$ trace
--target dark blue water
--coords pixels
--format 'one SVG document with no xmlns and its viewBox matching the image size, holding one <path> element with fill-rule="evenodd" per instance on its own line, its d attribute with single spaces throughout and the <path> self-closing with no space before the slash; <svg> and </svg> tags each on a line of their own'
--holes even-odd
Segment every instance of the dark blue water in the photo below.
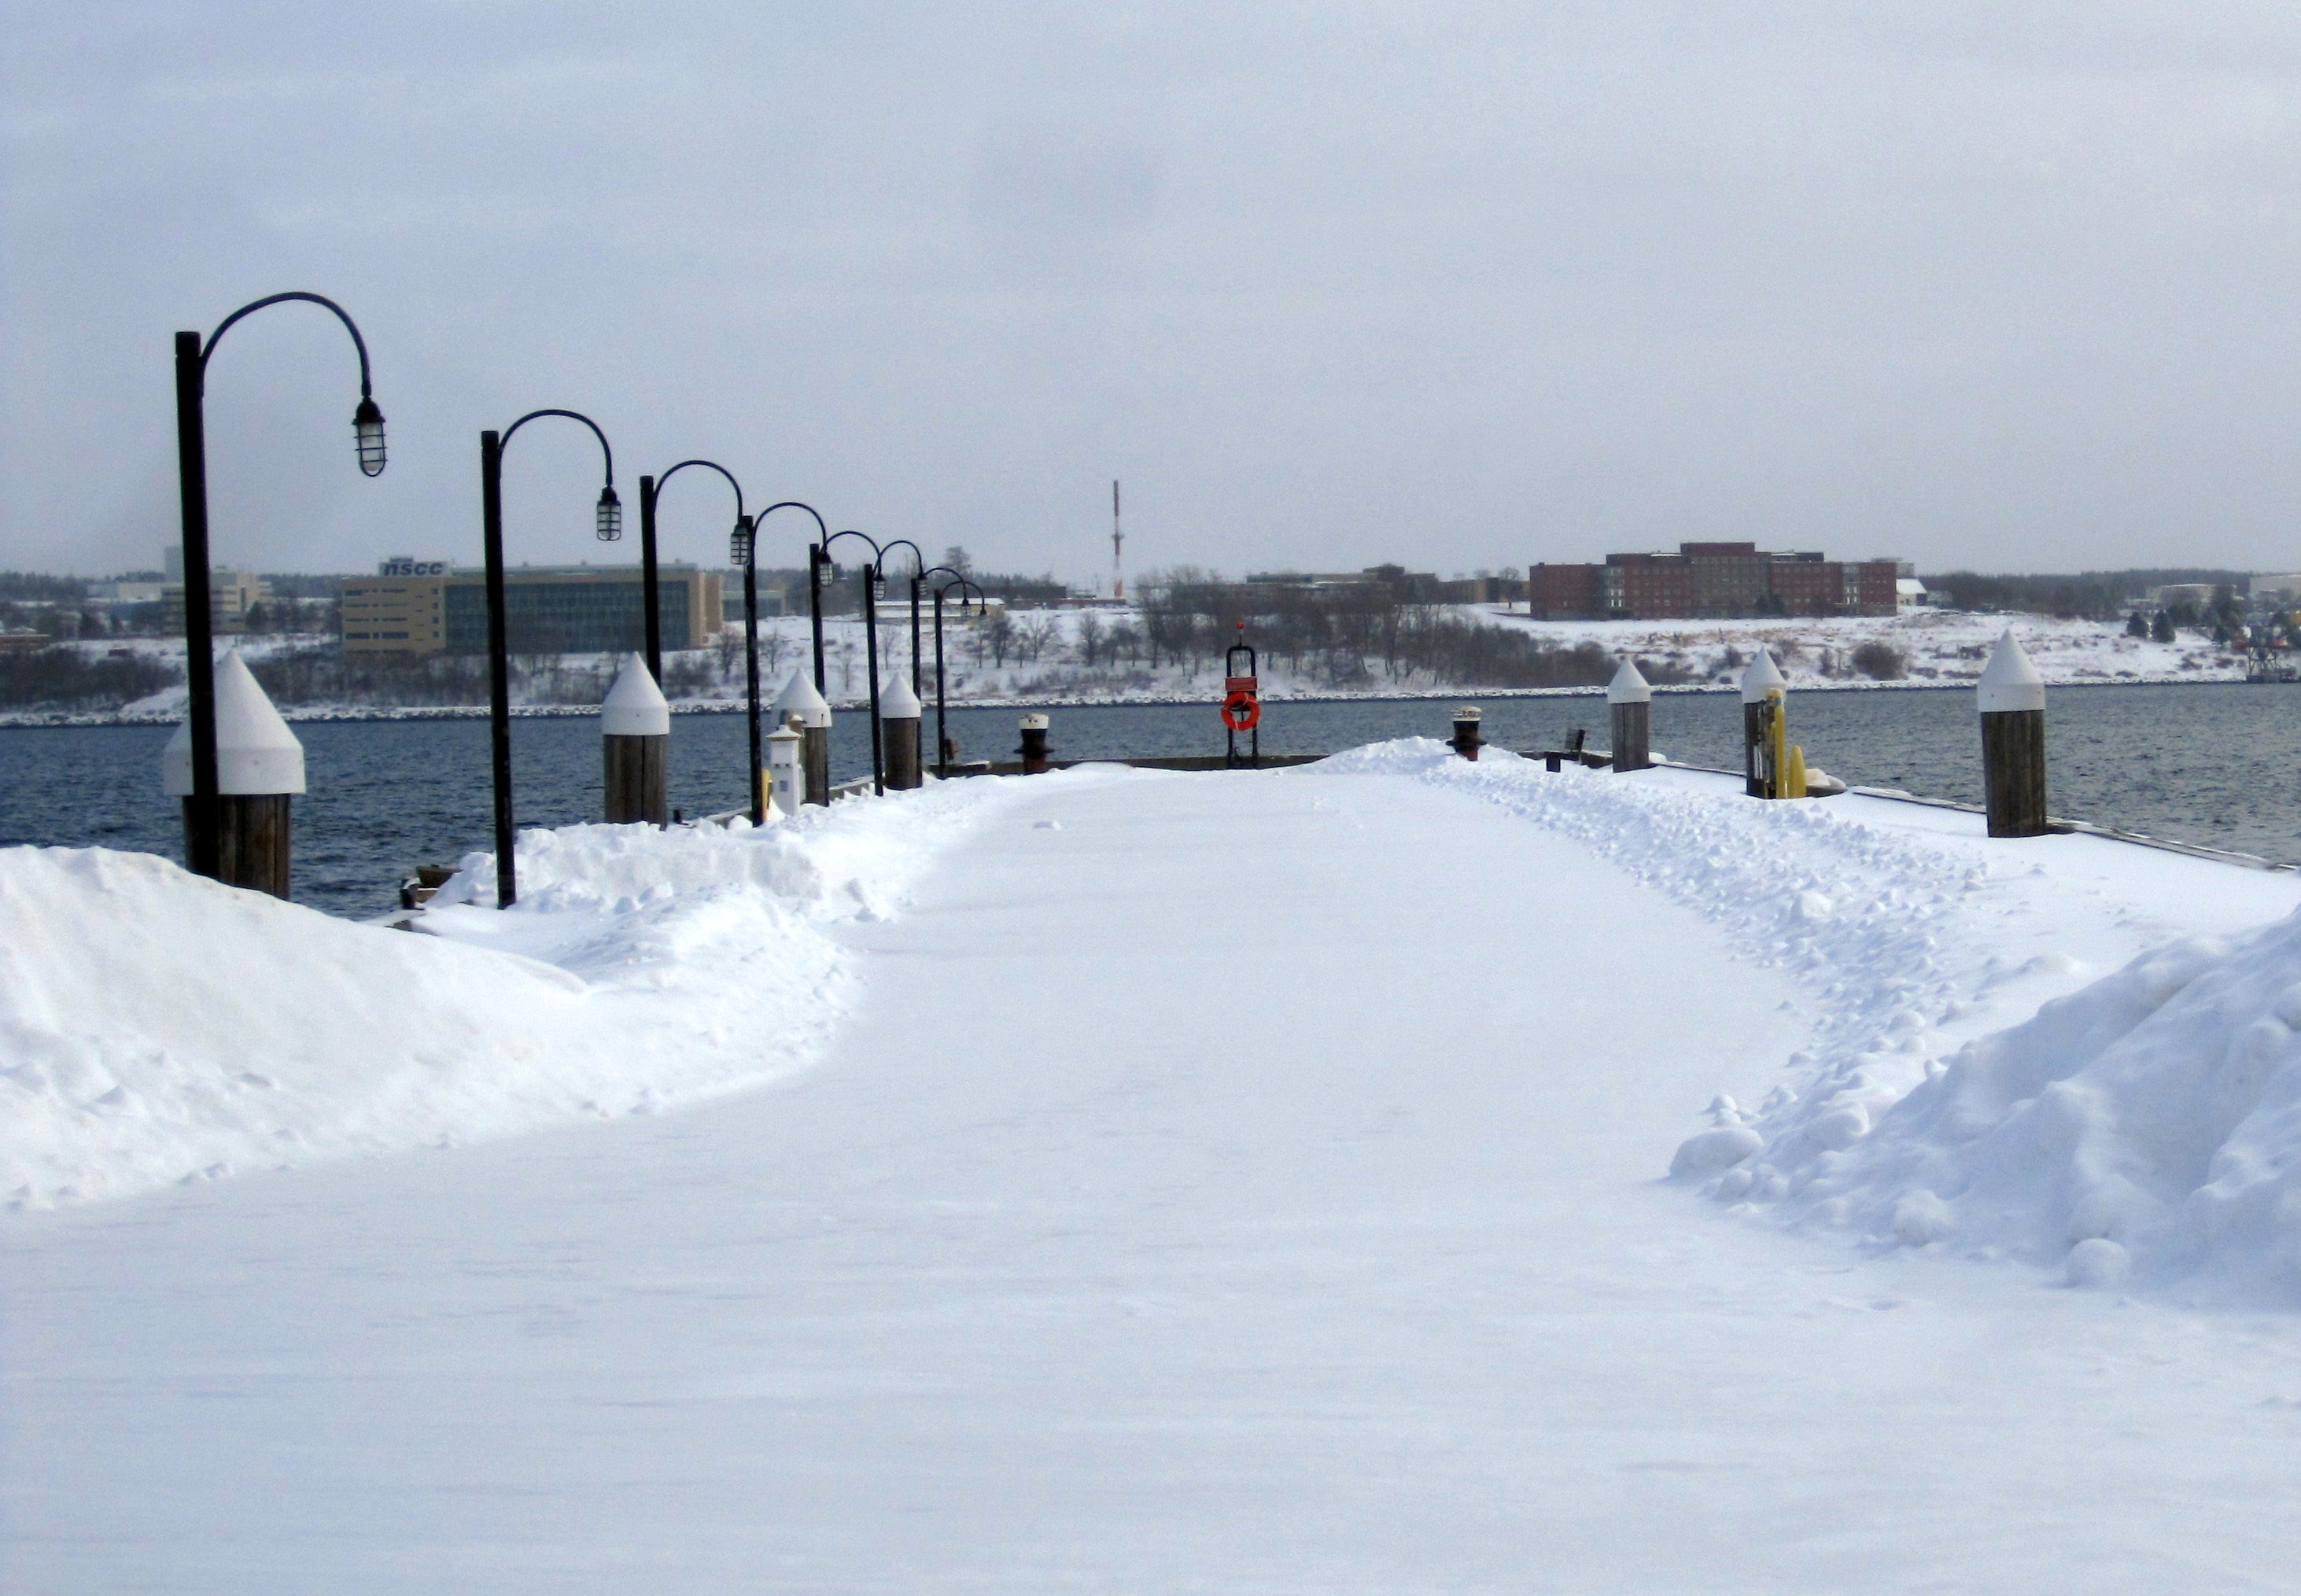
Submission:
<svg viewBox="0 0 2301 1596">
<path fill-rule="evenodd" d="M 2054 813 L 2289 861 L 2301 860 L 2301 687 L 2209 684 L 2054 689 L 2049 709 L 2050 785 Z M 490 842 L 492 815 L 485 720 L 302 723 L 309 792 L 297 805 L 296 898 L 337 913 L 372 915 L 392 907 L 397 881 L 418 863 L 448 863 Z M 179 809 L 159 791 L 159 758 L 169 728 L 0 728 L 0 844 L 97 845 L 181 856 Z M 1812 762 L 1848 781 L 1973 802 L 1981 796 L 1978 728 L 1970 690 L 1803 693 L 1792 697 L 1792 731 Z M 1262 728 L 1266 753 L 1327 752 L 1392 737 L 1446 735 L 1453 703 L 1479 703 L 1488 741 L 1518 749 L 1553 745 L 1576 725 L 1605 744 L 1606 706 L 1594 697 L 1268 705 Z M 569 716 L 515 723 L 515 788 L 520 823 L 548 825 L 598 818 L 602 802 L 598 721 Z M 1057 758 L 1220 753 L 1223 734 L 1211 705 L 1053 707 L 1051 742 Z M 691 815 L 741 807 L 746 800 L 746 726 L 741 714 L 678 716 L 672 739 L 672 803 Z M 1653 702 L 1653 746 L 1680 762 L 1739 768 L 1739 702 L 1731 694 L 1661 695 Z M 953 709 L 949 725 L 966 757 L 1012 757 L 1020 710 Z M 868 774 L 867 721 L 842 713 L 833 729 L 834 778 Z"/>
</svg>

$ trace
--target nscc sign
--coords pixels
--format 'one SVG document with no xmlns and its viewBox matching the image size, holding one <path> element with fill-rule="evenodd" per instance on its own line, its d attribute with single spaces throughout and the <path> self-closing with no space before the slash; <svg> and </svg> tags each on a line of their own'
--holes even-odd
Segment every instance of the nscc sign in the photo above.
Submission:
<svg viewBox="0 0 2301 1596">
<path fill-rule="evenodd" d="M 378 574 L 384 577 L 420 577 L 444 576 L 448 571 L 448 562 L 423 562 L 406 557 L 394 557 L 380 562 Z"/>
</svg>

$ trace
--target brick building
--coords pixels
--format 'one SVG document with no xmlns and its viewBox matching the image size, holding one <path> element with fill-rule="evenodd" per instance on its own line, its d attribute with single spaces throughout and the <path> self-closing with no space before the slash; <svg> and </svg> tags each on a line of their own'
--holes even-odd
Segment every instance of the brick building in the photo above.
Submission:
<svg viewBox="0 0 2301 1596">
<path fill-rule="evenodd" d="M 1666 619 L 1768 615 L 1891 615 L 1896 612 L 1900 562 L 1888 558 L 1855 562 L 1830 561 L 1819 553 L 1769 553 L 1748 542 L 1686 542 L 1674 553 L 1611 553 L 1602 564 L 1537 564 L 1529 569 L 1527 585 L 1530 614 L 1540 619 Z"/>
</svg>

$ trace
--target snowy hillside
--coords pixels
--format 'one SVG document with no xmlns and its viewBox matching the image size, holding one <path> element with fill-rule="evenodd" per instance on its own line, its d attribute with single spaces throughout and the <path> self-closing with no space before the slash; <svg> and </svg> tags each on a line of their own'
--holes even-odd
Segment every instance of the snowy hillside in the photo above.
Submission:
<svg viewBox="0 0 2301 1596">
<path fill-rule="evenodd" d="M 1863 644 L 1884 644 L 1902 657 L 1907 681 L 1920 685 L 1969 682 L 1977 679 L 1995 640 L 2010 627 L 2048 683 L 2061 685 L 2129 681 L 2242 681 L 2245 656 L 2193 631 L 2182 631 L 2171 644 L 2133 638 L 2115 624 L 2043 616 L 1918 609 L 1891 617 L 1656 622 L 1542 622 L 1504 610 L 1485 612 L 1496 623 L 1515 624 L 1564 648 L 1588 642 L 1607 651 L 1676 664 L 1699 681 L 1724 680 L 1761 646 L 1770 649 L 1795 689 L 1871 685 L 1853 660 Z"/>
<path fill-rule="evenodd" d="M 2129 637 L 2118 626 L 2038 616 L 1921 610 L 1887 618 L 1647 623 L 1535 623 L 1507 606 L 1453 606 L 1442 612 L 1460 621 L 1528 636 L 1552 648 L 1594 648 L 1610 659 L 1629 655 L 1701 686 L 1731 680 L 1758 647 L 1770 648 L 1795 689 L 1882 686 L 1855 663 L 1864 644 L 1884 644 L 1900 662 L 1898 682 L 1919 687 L 1974 681 L 1997 636 L 2010 626 L 2051 684 L 2243 680 L 2244 656 L 2189 631 L 2168 645 Z M 996 641 L 978 622 L 946 615 L 944 676 L 950 702 L 975 704 L 1218 701 L 1224 665 L 1218 653 L 1180 664 L 1147 648 L 1139 611 L 1063 609 L 1015 611 Z M 1338 680 L 1335 657 L 1293 661 L 1266 650 L 1259 664 L 1264 697 L 1341 698 L 1599 689 L 1504 689 L 1364 658 Z M 732 627 L 715 648 L 667 654 L 665 686 L 676 708 L 731 709 L 745 700 L 745 670 L 740 630 Z M 604 694 L 620 655 L 566 655 L 540 668 L 522 660 L 512 701 L 523 713 L 587 712 Z M 475 665 L 452 704 L 394 709 L 370 703 L 276 694 L 291 720 L 481 713 L 485 700 L 484 670 Z M 847 618 L 825 622 L 825 676 L 833 703 L 850 706 L 867 696 L 869 648 L 862 622 Z M 760 656 L 764 695 L 813 654 L 808 620 L 795 615 L 761 623 Z M 175 721 L 183 714 L 184 690 L 177 686 L 111 713 L 0 712 L 0 722 Z M 898 606 L 883 617 L 879 643 L 882 676 L 911 669 L 908 614 Z M 327 647 L 325 639 L 269 638 L 236 641 L 256 662 Z M 128 648 L 181 668 L 181 640 L 138 639 Z M 922 627 L 922 685 L 933 702 L 933 629 Z"/>
</svg>

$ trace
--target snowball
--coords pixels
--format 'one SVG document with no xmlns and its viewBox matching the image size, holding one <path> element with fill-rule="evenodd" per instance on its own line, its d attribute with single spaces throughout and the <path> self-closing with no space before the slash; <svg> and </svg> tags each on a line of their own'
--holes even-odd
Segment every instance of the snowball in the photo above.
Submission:
<svg viewBox="0 0 2301 1596">
<path fill-rule="evenodd" d="M 2111 1288 L 2122 1283 L 2130 1274 L 2130 1260 L 2127 1249 L 2118 1242 L 2096 1236 L 2079 1242 L 2071 1249 L 2067 1260 L 2066 1283 L 2074 1288 L 2095 1289 Z"/>
<path fill-rule="evenodd" d="M 1702 1132 L 1686 1141 L 1677 1150 L 1670 1167 L 1671 1179 L 1704 1175 L 1728 1168 L 1742 1162 L 1764 1146 L 1762 1138 L 1746 1127 L 1733 1124 Z"/>
<path fill-rule="evenodd" d="M 1839 1150 L 1851 1146 L 1869 1132 L 1870 1125 L 1866 1113 L 1857 1106 L 1834 1109 L 1818 1116 L 1807 1126 L 1808 1134 L 1822 1147 L 1830 1150 Z"/>
<path fill-rule="evenodd" d="M 1930 1190 L 1920 1189 L 1908 1194 L 1895 1207 L 1891 1224 L 1895 1236 L 1906 1245 L 1920 1246 L 1948 1239 L 1955 1232 L 1954 1219 L 1946 1203 Z"/>
</svg>

